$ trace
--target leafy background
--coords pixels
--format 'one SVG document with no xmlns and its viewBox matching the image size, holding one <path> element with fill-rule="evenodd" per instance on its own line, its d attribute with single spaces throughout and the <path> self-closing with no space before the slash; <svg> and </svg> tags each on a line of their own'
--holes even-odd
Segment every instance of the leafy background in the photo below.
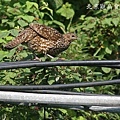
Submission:
<svg viewBox="0 0 120 120">
<path fill-rule="evenodd" d="M 20 31 L 27 27 L 31 22 L 35 22 L 47 25 L 55 28 L 62 33 L 71 32 L 77 32 L 78 40 L 74 41 L 69 48 L 58 56 L 66 59 L 67 60 L 110 60 L 108 59 L 118 60 L 120 56 L 120 0 L 75 0 L 77 1 L 69 0 L 8 0 L 1 0 L 0 3 L 0 62 L 18 61 L 23 60 L 33 59 L 32 53 L 25 45 L 21 45 L 16 48 L 9 50 L 5 49 L 4 46 L 7 42 L 11 41 L 14 37 L 18 35 L 19 31 Z M 45 69 L 41 68 L 28 68 L 20 69 L 4 70 L 0 71 L 0 85 L 16 85 L 39 84 L 55 84 L 64 83 L 83 82 L 90 81 L 109 80 L 119 78 L 120 70 L 118 69 L 113 69 L 102 67 L 103 68 L 91 67 L 54 67 Z M 53 119 L 77 120 L 106 119 L 116 120 L 120 119 L 119 114 L 115 114 L 102 112 L 80 111 L 76 111 L 67 109 L 51 108 L 46 109 L 46 119 Z M 31 106 L 31 107 L 11 105 L 8 104 L 6 105 L 1 104 L 0 119 L 11 119 L 15 120 L 20 119 L 30 120 L 35 119 L 44 119 L 44 110 L 42 107 L 38 108 Z M 88 92 L 93 93 L 119 95 L 119 85 L 99 87 L 83 88 L 73 89 L 72 91 Z M 98 4 L 98 7 L 95 6 Z"/>
</svg>

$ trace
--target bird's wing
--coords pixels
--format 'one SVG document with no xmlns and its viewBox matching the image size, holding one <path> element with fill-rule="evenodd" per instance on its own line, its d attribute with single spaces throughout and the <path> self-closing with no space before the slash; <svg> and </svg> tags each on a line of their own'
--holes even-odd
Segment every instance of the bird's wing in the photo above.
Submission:
<svg viewBox="0 0 120 120">
<path fill-rule="evenodd" d="M 26 28 L 26 29 L 20 32 L 17 37 L 15 37 L 12 41 L 8 42 L 5 46 L 7 48 L 13 48 L 24 42 L 26 42 L 34 38 L 37 34 L 37 33 L 30 28 Z"/>
<path fill-rule="evenodd" d="M 56 41 L 62 37 L 62 34 L 60 33 L 55 29 L 44 25 L 41 25 L 36 23 L 32 23 L 28 26 L 30 26 L 30 28 L 37 32 L 40 36 L 49 40 Z"/>
<path fill-rule="evenodd" d="M 35 51 L 41 53 L 45 53 L 43 54 L 47 53 L 47 52 L 49 49 L 54 47 L 55 43 L 55 41 L 49 41 L 46 39 L 38 35 L 37 36 L 32 39 L 33 40 L 28 41 L 28 44 L 29 48 Z"/>
</svg>

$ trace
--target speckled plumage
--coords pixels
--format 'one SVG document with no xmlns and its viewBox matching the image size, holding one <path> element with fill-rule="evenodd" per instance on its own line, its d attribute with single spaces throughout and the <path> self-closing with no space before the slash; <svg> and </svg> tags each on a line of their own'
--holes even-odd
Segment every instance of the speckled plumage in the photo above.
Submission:
<svg viewBox="0 0 120 120">
<path fill-rule="evenodd" d="M 70 44 L 73 40 L 77 39 L 76 35 L 73 33 L 62 34 L 57 31 L 56 29 L 43 25 L 42 25 L 35 23 L 31 23 L 28 28 L 27 28 L 21 32 L 20 32 L 18 36 L 7 44 L 6 45 L 5 47 L 8 48 L 13 48 L 24 42 L 28 42 L 28 44 L 29 48 L 39 53 L 49 54 L 53 56 L 55 56 L 68 48 Z"/>
</svg>

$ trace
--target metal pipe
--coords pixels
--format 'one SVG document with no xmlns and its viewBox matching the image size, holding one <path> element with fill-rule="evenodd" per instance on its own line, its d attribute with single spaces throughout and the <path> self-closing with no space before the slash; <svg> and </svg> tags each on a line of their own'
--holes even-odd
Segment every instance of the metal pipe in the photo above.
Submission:
<svg viewBox="0 0 120 120">
<path fill-rule="evenodd" d="M 93 66 L 93 67 L 97 66 L 101 67 L 102 66 L 110 67 L 109 65 L 115 65 L 113 66 L 112 67 L 115 67 L 116 64 L 117 67 L 117 64 L 119 68 L 120 66 L 119 67 L 120 63 L 120 60 L 92 60 L 94 61 L 90 60 L 92 61 L 56 61 L 52 62 L 54 61 L 48 62 L 32 61 L 27 61 L 11 62 L 0 63 L 0 70 L 7 69 L 13 69 L 22 68 L 37 67 L 45 67 L 60 66 Z"/>
<path fill-rule="evenodd" d="M 0 101 L 9 102 L 9 101 L 11 102 L 15 102 L 32 103 L 48 104 L 55 105 L 53 104 L 60 105 L 76 105 L 81 106 L 79 105 L 92 106 L 120 106 L 120 97 L 118 96 L 94 96 L 78 95 L 67 95 L 51 94 L 44 94 L 28 93 L 16 92 L 12 92 L 0 91 Z"/>
</svg>

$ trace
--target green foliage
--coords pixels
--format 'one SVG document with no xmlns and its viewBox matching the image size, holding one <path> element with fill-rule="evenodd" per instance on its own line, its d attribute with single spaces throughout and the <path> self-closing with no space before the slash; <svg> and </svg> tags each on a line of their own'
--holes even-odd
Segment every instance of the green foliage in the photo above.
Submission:
<svg viewBox="0 0 120 120">
<path fill-rule="evenodd" d="M 72 8 L 71 4 L 68 3 L 64 4 L 58 11 L 57 9 L 57 13 L 59 13 L 59 14 L 67 19 L 73 18 L 74 14 L 74 10 Z"/>
<path fill-rule="evenodd" d="M 107 60 L 111 59 L 116 60 L 120 58 L 120 0 L 115 0 L 114 2 L 111 0 L 104 1 L 96 0 L 91 0 L 87 1 L 83 0 L 75 0 L 77 1 L 69 0 L 31 0 L 1 0 L 0 3 L 0 41 L 0 61 L 3 62 L 26 60 L 33 59 L 33 53 L 27 49 L 26 45 L 21 45 L 11 50 L 4 49 L 5 44 L 13 39 L 20 31 L 28 26 L 31 22 L 35 22 L 47 25 L 55 28 L 62 33 L 71 32 L 77 32 L 78 40 L 74 41 L 69 48 L 58 56 L 66 59 L 67 60 Z M 70 67 L 63 66 L 61 67 L 37 68 L 14 69 L 12 70 L 0 70 L 0 85 L 6 85 L 10 84 L 12 85 L 43 84 L 51 84 L 83 82 L 91 81 L 104 80 L 108 80 L 112 79 L 119 78 L 120 70 L 118 69 L 113 69 L 102 67 L 103 68 L 91 67 L 80 67 L 76 66 Z M 94 120 L 103 119 L 120 119 L 119 114 L 112 114 L 95 112 L 77 111 L 65 109 L 58 109 L 48 108 L 46 111 L 46 117 L 54 119 L 63 119 L 68 120 L 70 119 L 75 120 L 79 120 L 96 119 Z M 0 113 L 1 119 L 39 119 L 44 119 L 44 113 L 42 108 L 27 107 L 11 105 L 3 105 L 1 102 L 1 108 Z M 114 86 L 110 86 L 98 87 L 79 88 L 73 89 L 73 91 L 88 92 L 92 93 L 107 94 L 119 94 L 119 86 Z M 46 58 L 40 56 L 42 60 L 46 60 Z"/>
</svg>

